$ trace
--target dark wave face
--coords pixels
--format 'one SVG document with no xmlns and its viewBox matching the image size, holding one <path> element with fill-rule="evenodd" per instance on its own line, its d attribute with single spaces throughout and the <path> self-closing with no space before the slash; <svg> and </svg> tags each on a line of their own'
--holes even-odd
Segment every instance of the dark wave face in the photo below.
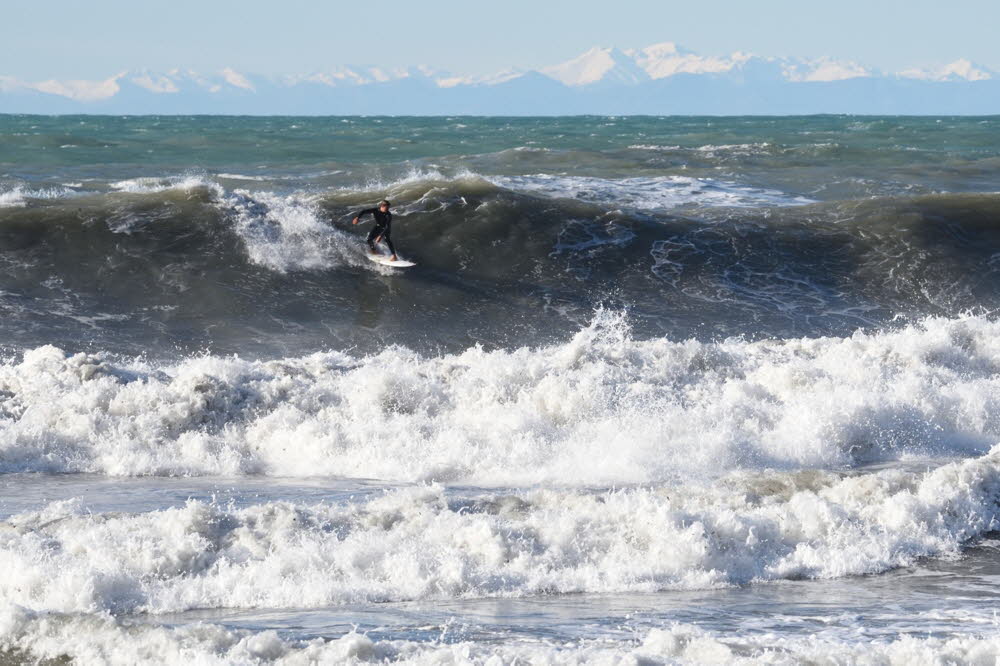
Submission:
<svg viewBox="0 0 1000 666">
<path fill-rule="evenodd" d="M 0 231 L 8 344 L 112 342 L 131 351 L 204 348 L 226 351 L 341 347 L 396 343 L 418 348 L 462 349 L 478 341 L 492 347 L 551 341 L 579 329 L 598 306 L 627 309 L 638 334 L 684 337 L 844 335 L 857 328 L 884 325 L 897 316 L 945 315 L 1000 307 L 1000 195 L 939 195 L 779 207 L 716 209 L 706 218 L 684 212 L 623 210 L 567 198 L 548 198 L 498 186 L 476 177 L 456 180 L 419 180 L 392 188 L 397 203 L 396 244 L 420 267 L 404 274 L 369 263 L 362 254 L 361 232 L 349 223 L 353 211 L 371 202 L 372 193 L 327 192 L 311 196 L 258 195 L 203 185 L 143 194 L 97 194 L 30 207 L 0 209 Z"/>
<path fill-rule="evenodd" d="M 41 118 L 0 117 L 0 290 L 5 344 L 16 349 L 49 343 L 161 355 L 204 350 L 268 356 L 328 348 L 369 350 L 394 343 L 421 350 L 460 350 L 478 342 L 492 348 L 537 345 L 565 339 L 582 328 L 598 307 L 628 311 L 634 336 L 684 338 L 840 336 L 902 319 L 992 311 L 1000 305 L 1000 195 L 992 193 L 1000 170 L 1000 136 L 997 119 L 802 118 L 780 119 L 462 119 Z M 368 228 L 350 225 L 352 214 L 384 197 L 394 200 L 393 238 L 403 256 L 419 264 L 404 273 L 366 261 L 362 239 Z"/>
</svg>

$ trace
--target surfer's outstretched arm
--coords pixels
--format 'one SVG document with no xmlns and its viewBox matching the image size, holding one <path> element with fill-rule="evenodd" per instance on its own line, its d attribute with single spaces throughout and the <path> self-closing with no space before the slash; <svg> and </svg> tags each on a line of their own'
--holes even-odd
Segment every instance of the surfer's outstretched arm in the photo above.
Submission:
<svg viewBox="0 0 1000 666">
<path fill-rule="evenodd" d="M 378 209 L 376 208 L 369 208 L 371 209 L 366 209 L 359 212 L 355 215 L 352 221 L 352 224 L 358 224 L 360 220 L 364 215 L 368 214 L 372 214 L 373 216 Z"/>
</svg>

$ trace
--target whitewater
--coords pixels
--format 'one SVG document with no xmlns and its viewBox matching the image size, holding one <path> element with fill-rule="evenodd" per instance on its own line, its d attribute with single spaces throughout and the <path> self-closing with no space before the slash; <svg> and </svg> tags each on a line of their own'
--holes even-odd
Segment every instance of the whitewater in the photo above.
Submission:
<svg viewBox="0 0 1000 666">
<path fill-rule="evenodd" d="M 0 116 L 0 663 L 350 664 L 994 663 L 1000 654 L 1000 266 L 1000 121 L 995 118 L 224 118 Z M 393 242 L 417 266 L 404 272 L 370 263 L 352 214 L 386 197 L 393 201 Z"/>
</svg>

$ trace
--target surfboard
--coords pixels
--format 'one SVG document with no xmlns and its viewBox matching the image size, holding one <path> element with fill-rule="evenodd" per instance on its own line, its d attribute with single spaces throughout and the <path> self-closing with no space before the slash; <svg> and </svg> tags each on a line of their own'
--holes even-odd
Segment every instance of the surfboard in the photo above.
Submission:
<svg viewBox="0 0 1000 666">
<path fill-rule="evenodd" d="M 379 264 L 396 268 L 405 268 L 417 265 L 413 262 L 402 260 L 393 261 L 388 257 L 381 254 L 376 254 L 366 253 L 366 256 L 372 261 Z"/>
</svg>

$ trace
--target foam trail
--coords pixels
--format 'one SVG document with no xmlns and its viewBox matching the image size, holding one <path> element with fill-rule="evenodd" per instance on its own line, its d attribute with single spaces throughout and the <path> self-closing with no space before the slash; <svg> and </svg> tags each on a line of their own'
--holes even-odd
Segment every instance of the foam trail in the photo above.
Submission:
<svg viewBox="0 0 1000 666">
<path fill-rule="evenodd" d="M 83 662 L 130 665 L 152 660 L 162 664 L 181 666 L 192 664 L 257 664 L 296 665 L 322 663 L 354 664 L 381 663 L 425 665 L 546 663 L 555 665 L 604 664 L 730 664 L 734 665 L 824 663 L 908 664 L 989 663 L 1000 657 L 1000 639 L 996 636 L 965 636 L 948 639 L 904 636 L 888 642 L 843 642 L 822 637 L 785 639 L 769 635 L 729 635 L 679 623 L 637 633 L 635 640 L 583 640 L 569 645 L 546 640 L 517 641 L 507 638 L 501 642 L 377 640 L 354 630 L 328 639 L 294 640 L 272 631 L 251 632 L 205 623 L 175 627 L 119 624 L 109 617 L 45 616 L 14 608 L 0 612 L 0 641 L 10 648 L 44 659 L 68 658 Z"/>
<path fill-rule="evenodd" d="M 930 318 L 892 332 L 858 333 L 851 337 L 716 343 L 632 340 L 623 316 L 605 311 L 567 343 L 546 348 L 487 351 L 478 348 L 431 358 L 397 346 L 363 358 L 336 351 L 274 361 L 253 361 L 232 357 L 197 356 L 172 364 L 121 360 L 107 354 L 69 354 L 47 345 L 0 364 L 0 471 L 92 472 L 112 475 L 259 474 L 286 476 L 328 475 L 406 481 L 437 480 L 481 484 L 631 484 L 675 479 L 680 474 L 712 474 L 729 469 L 837 467 L 922 456 L 961 457 L 982 454 L 1000 438 L 1000 323 L 984 317 Z"/>
</svg>

